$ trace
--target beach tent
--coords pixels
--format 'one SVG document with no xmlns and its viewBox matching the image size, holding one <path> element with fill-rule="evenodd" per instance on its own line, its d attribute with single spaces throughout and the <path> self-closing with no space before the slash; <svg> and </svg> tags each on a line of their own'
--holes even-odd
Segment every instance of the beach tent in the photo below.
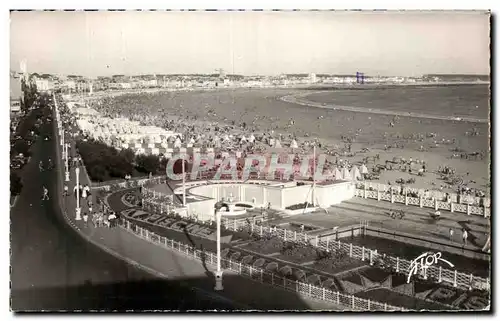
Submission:
<svg viewBox="0 0 500 321">
<path fill-rule="evenodd" d="M 343 180 L 350 180 L 350 175 L 349 171 L 347 167 L 343 167 L 345 168 L 342 168 L 341 172 L 341 176 Z"/>
<path fill-rule="evenodd" d="M 181 140 L 179 139 L 181 138 L 177 138 L 174 143 L 174 148 L 180 148 L 182 144 Z"/>
<path fill-rule="evenodd" d="M 248 139 L 249 142 L 252 143 L 255 141 L 255 137 L 252 133 Z"/>
<path fill-rule="evenodd" d="M 269 140 L 269 146 L 274 147 L 275 141 L 275 139 L 271 138 Z"/>
<path fill-rule="evenodd" d="M 368 174 L 368 170 L 365 164 L 362 164 L 360 168 L 360 173 L 363 174 Z"/>
<path fill-rule="evenodd" d="M 243 134 L 240 141 L 243 143 L 247 142 L 247 139 Z"/>
<path fill-rule="evenodd" d="M 291 148 L 293 149 L 297 149 L 298 147 L 297 141 L 294 139 L 293 139 L 290 145 Z"/>
<path fill-rule="evenodd" d="M 282 148 L 280 140 L 276 139 L 275 142 L 274 147 L 277 148 Z"/>
<path fill-rule="evenodd" d="M 353 166 L 351 170 L 351 177 L 349 177 L 353 180 L 357 180 L 361 179 L 362 176 L 361 175 L 360 171 L 357 166 Z"/>
<path fill-rule="evenodd" d="M 334 175 L 336 180 L 342 180 L 342 174 L 337 167 L 336 169 L 335 167 Z"/>
<path fill-rule="evenodd" d="M 195 142 L 194 138 L 191 138 L 189 143 L 192 144 L 196 143 Z"/>
</svg>

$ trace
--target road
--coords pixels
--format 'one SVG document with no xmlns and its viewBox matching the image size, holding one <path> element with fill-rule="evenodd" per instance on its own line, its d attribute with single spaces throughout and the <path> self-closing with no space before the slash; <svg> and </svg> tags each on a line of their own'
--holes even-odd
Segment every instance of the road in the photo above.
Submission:
<svg viewBox="0 0 500 321">
<path fill-rule="evenodd" d="M 56 160 L 56 143 L 42 141 L 37 143 L 34 157 L 25 173 L 25 181 L 30 183 L 22 195 L 21 204 L 33 204 L 28 208 L 24 206 L 14 209 L 12 216 L 18 215 L 12 224 L 13 245 L 12 266 L 12 309 L 17 310 L 120 310 L 186 310 L 191 309 L 204 310 L 253 309 L 266 310 L 271 309 L 280 310 L 339 309 L 334 305 L 319 301 L 304 299 L 293 293 L 268 286 L 231 274 L 225 274 L 225 291 L 220 295 L 213 293 L 213 275 L 208 275 L 201 263 L 149 243 L 121 229 L 84 229 L 81 223 L 74 220 L 74 197 L 69 197 L 63 202 L 67 208 L 62 214 L 56 200 L 57 190 L 57 175 L 61 178 L 63 173 L 47 172 L 38 172 L 38 160 L 49 157 Z M 48 187 L 53 198 L 44 204 L 40 201 L 42 184 Z M 70 224 L 78 227 L 78 234 L 65 223 L 63 216 L 67 213 Z M 152 273 L 146 273 L 123 261 L 133 264 L 141 262 L 141 268 Z M 82 185 L 89 181 L 84 172 L 80 176 Z M 72 171 L 71 181 L 68 185 L 71 192 L 74 183 L 74 171 Z M 123 260 L 115 259 L 109 252 Z"/>
<path fill-rule="evenodd" d="M 22 172 L 24 187 L 16 205 L 11 210 L 11 308 L 15 311 L 63 310 L 140 309 L 228 309 L 232 307 L 226 303 L 215 303 L 211 300 L 201 297 L 189 288 L 181 287 L 173 282 L 162 280 L 112 256 L 80 237 L 64 221 L 57 199 L 57 174 L 55 170 L 40 172 L 37 167 L 40 160 L 56 159 L 55 142 L 38 140 L 34 145 L 32 159 Z M 46 186 L 51 197 L 49 201 L 41 201 L 42 186 Z"/>
</svg>

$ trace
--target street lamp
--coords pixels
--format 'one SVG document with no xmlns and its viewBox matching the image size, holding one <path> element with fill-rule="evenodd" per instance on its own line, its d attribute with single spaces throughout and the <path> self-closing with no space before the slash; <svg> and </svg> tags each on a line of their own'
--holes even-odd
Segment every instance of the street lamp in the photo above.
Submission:
<svg viewBox="0 0 500 321">
<path fill-rule="evenodd" d="M 222 202 L 218 202 L 215 206 L 216 225 L 217 229 L 217 235 L 216 239 L 217 243 L 217 270 L 215 273 L 215 285 L 214 290 L 217 291 L 222 291 L 223 289 L 223 273 L 221 269 L 221 231 L 220 233 L 221 227 L 221 212 L 220 210 L 222 206 Z"/>
<path fill-rule="evenodd" d="M 69 144 L 67 142 L 64 146 L 65 152 L 64 151 L 65 157 L 65 181 L 68 182 L 70 181 L 69 165 L 68 154 L 68 148 Z"/>
<path fill-rule="evenodd" d="M 81 221 L 81 214 L 80 201 L 79 196 L 80 198 L 79 191 L 80 193 L 79 182 L 79 176 L 80 170 L 78 167 L 75 169 L 76 177 L 76 206 L 75 213 L 76 211 L 76 216 L 75 220 L 79 221 L 80 219 Z"/>
</svg>

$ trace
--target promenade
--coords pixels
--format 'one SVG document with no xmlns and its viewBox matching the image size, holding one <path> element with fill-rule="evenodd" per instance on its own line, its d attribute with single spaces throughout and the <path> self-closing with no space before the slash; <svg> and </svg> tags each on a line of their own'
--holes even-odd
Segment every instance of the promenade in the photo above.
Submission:
<svg viewBox="0 0 500 321">
<path fill-rule="evenodd" d="M 179 283 L 189 288 L 193 288 L 220 301 L 228 302 L 240 309 L 269 310 L 322 310 L 343 309 L 338 306 L 330 303 L 303 298 L 294 293 L 250 280 L 243 277 L 228 273 L 224 273 L 224 291 L 215 293 L 213 289 L 214 284 L 213 267 L 208 266 L 206 270 L 202 263 L 141 239 L 120 228 L 94 228 L 90 222 L 88 227 L 84 227 L 83 221 L 75 221 L 75 213 L 76 199 L 71 196 L 64 199 L 65 215 L 68 223 L 76 229 L 80 235 L 90 242 L 102 248 L 109 253 L 158 276 L 161 276 Z M 81 168 L 80 177 L 80 185 L 90 184 L 90 180 L 86 173 L 84 168 Z M 76 180 L 74 168 L 70 174 L 69 190 L 72 191 Z M 66 140 L 71 143 L 71 155 L 75 157 L 75 142 L 66 134 Z M 85 202 L 81 202 L 82 208 L 82 213 L 88 210 Z M 60 179 L 63 180 L 63 171 L 60 171 Z M 62 161 L 59 166 L 62 170 Z"/>
</svg>

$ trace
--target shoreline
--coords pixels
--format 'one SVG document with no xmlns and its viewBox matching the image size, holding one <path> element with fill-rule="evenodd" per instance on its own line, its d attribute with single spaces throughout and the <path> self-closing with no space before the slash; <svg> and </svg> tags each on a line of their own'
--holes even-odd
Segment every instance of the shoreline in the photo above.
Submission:
<svg viewBox="0 0 500 321">
<path fill-rule="evenodd" d="M 386 89 L 402 87 L 437 87 L 456 86 L 479 85 L 491 85 L 491 82 L 481 81 L 471 82 L 463 81 L 458 82 L 426 82 L 404 83 L 366 83 L 362 85 L 353 83 L 345 84 L 339 84 L 335 83 L 331 84 L 310 84 L 288 85 L 257 86 L 243 87 L 209 87 L 205 88 L 201 87 L 169 88 L 152 88 L 121 90 L 111 90 L 97 91 L 90 95 L 66 94 L 62 96 L 67 96 L 71 99 L 81 99 L 90 100 L 99 98 L 138 94 L 154 94 L 164 92 L 199 92 L 222 91 L 252 90 L 267 89 L 305 90 L 331 91 L 340 90 L 354 90 L 377 89 Z"/>
<path fill-rule="evenodd" d="M 322 103 L 312 101 L 305 99 L 301 99 L 305 96 L 313 94 L 328 92 L 330 91 L 316 91 L 305 93 L 279 97 L 280 100 L 285 102 L 309 107 L 320 108 L 331 110 L 339 110 L 360 113 L 378 114 L 383 115 L 419 118 L 441 120 L 454 121 L 478 123 L 489 123 L 490 119 L 484 119 L 465 116 L 461 117 L 453 116 L 444 116 L 419 113 L 396 111 L 377 109 L 379 108 L 369 108 L 350 106 L 346 106 Z"/>
</svg>

